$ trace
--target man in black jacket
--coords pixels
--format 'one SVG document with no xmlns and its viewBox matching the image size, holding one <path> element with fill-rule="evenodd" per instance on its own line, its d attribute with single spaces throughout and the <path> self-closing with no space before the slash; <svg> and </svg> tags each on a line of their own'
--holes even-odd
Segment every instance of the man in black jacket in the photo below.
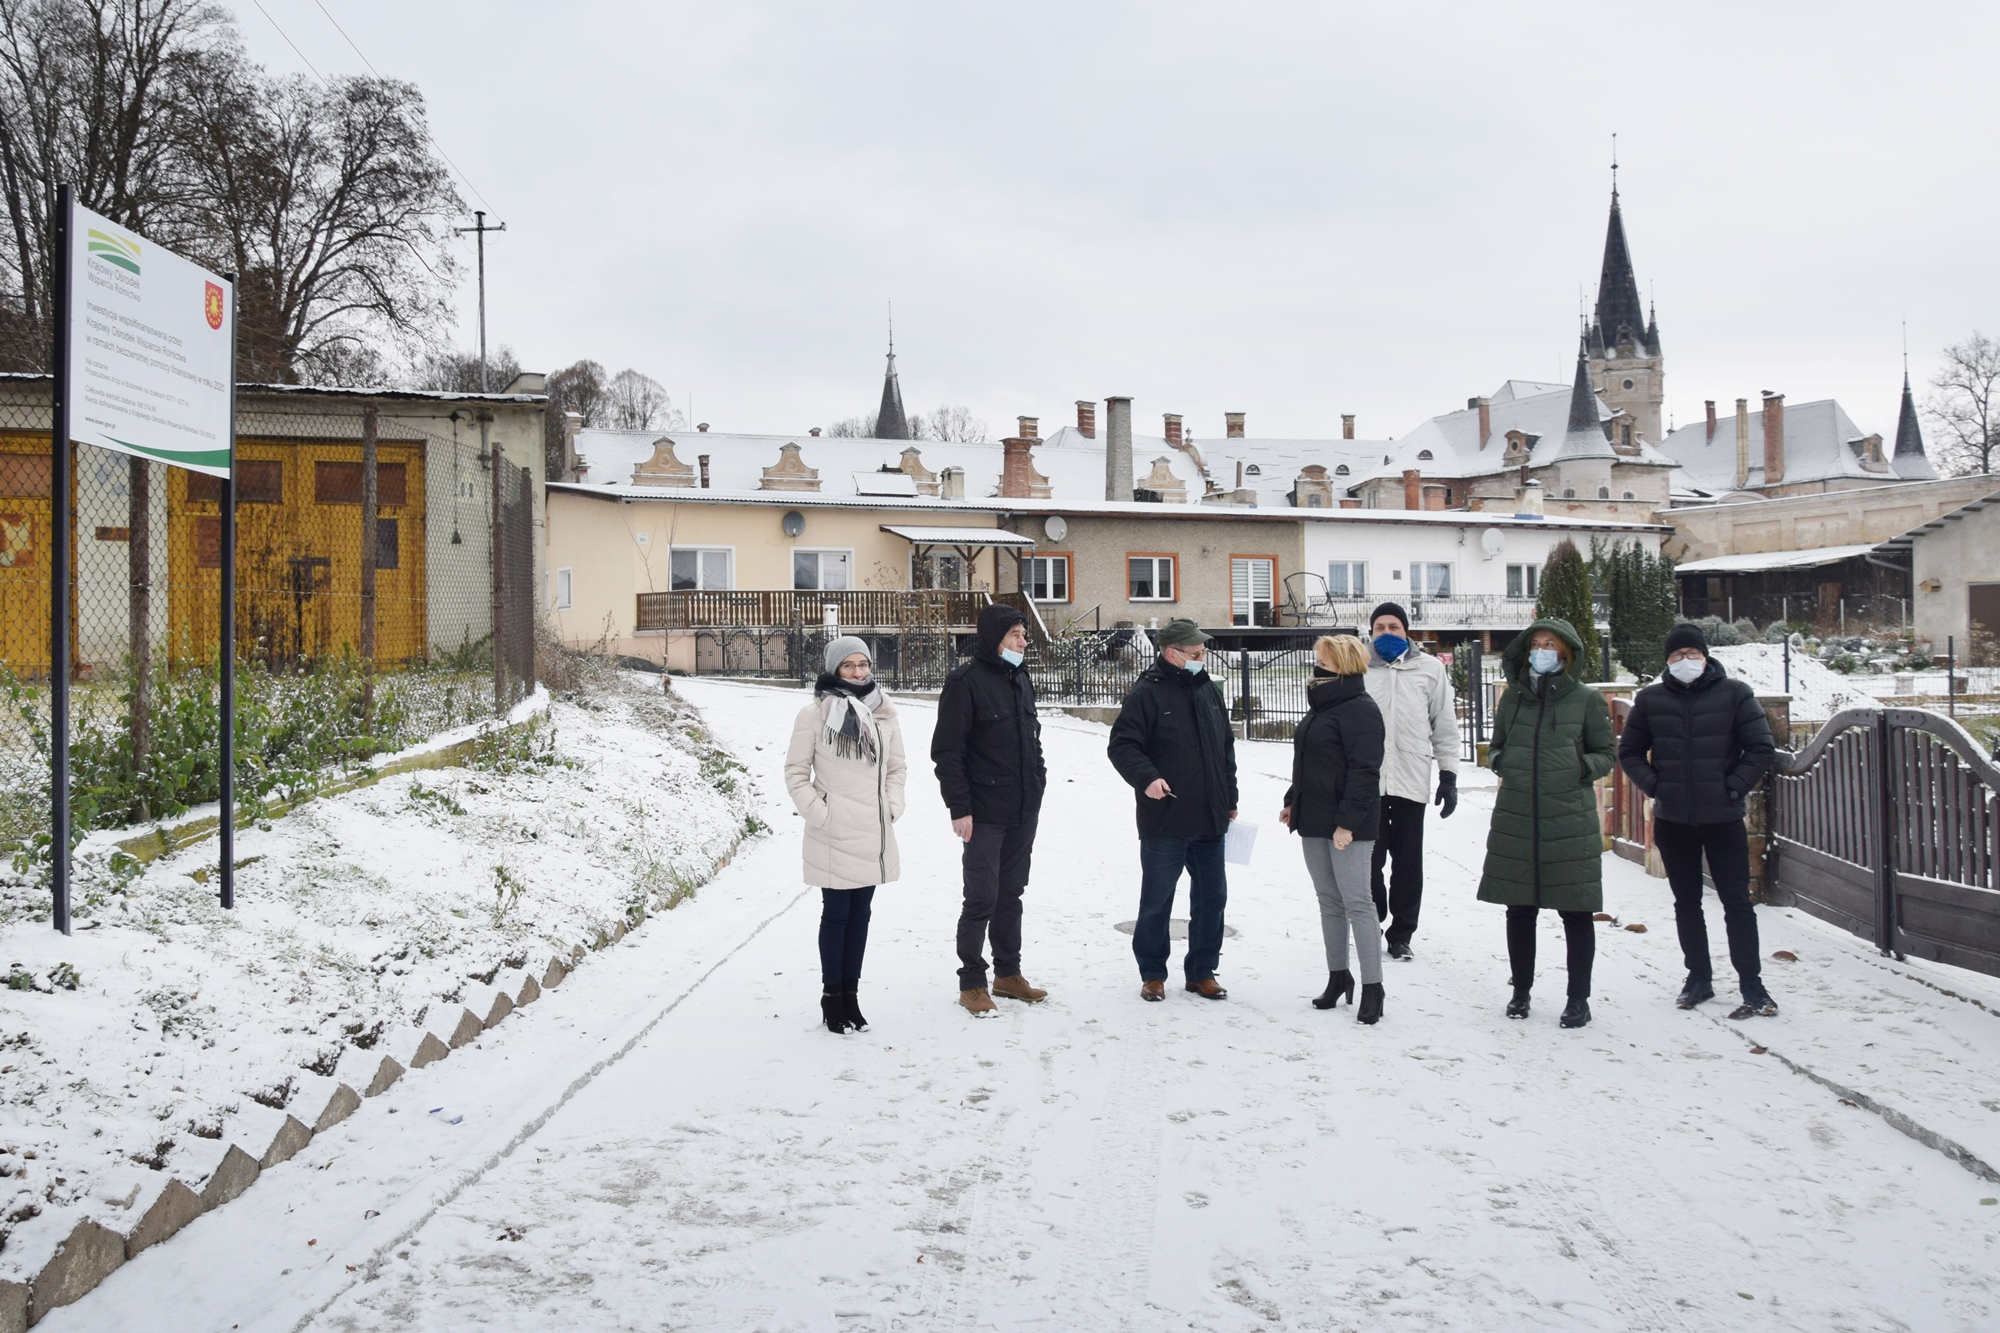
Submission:
<svg viewBox="0 0 2000 1333">
<path fill-rule="evenodd" d="M 1730 1016 L 1775 1015 L 1778 1009 L 1762 983 L 1758 929 L 1749 894 L 1749 850 L 1744 820 L 1746 795 L 1775 763 L 1775 747 L 1767 718 L 1749 684 L 1731 678 L 1711 656 L 1699 626 L 1681 623 L 1666 638 L 1667 670 L 1660 681 L 1638 692 L 1620 737 L 1619 762 L 1631 781 L 1654 800 L 1653 835 L 1672 888 L 1678 931 L 1688 975 L 1677 1004 L 1687 1010 L 1713 997 L 1712 966 L 1702 902 L 1704 855 L 1723 906 L 1731 960 L 1738 974 L 1742 1003 Z"/>
<path fill-rule="evenodd" d="M 1191 619 L 1174 619 L 1159 631 L 1160 657 L 1132 686 L 1112 729 L 1108 749 L 1109 759 L 1135 792 L 1142 867 L 1141 901 L 1132 942 L 1142 979 L 1142 999 L 1163 1001 L 1168 959 L 1170 912 L 1183 868 L 1190 875 L 1190 926 L 1184 964 L 1187 990 L 1216 1001 L 1228 993 L 1214 978 L 1224 934 L 1226 895 L 1224 836 L 1237 811 L 1238 796 L 1232 730 L 1221 691 L 1205 673 L 1207 637 Z"/>
<path fill-rule="evenodd" d="M 1046 779 L 1033 686 L 1023 662 L 1027 645 L 1024 616 L 1012 607 L 995 604 L 982 609 L 977 627 L 978 647 L 974 659 L 951 672 L 941 693 L 931 752 L 943 796 L 963 848 L 963 905 L 957 933 L 961 1005 L 977 1017 L 992 1013 L 984 951 L 990 933 L 995 977 L 990 993 L 1028 1002 L 1041 1001 L 1048 992 L 1030 985 L 1020 973 L 1022 902 Z"/>
</svg>

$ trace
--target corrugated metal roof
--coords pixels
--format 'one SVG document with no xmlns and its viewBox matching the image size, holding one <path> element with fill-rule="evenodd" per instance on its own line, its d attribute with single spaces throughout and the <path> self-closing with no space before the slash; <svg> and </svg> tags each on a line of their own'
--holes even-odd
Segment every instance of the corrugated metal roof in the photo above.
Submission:
<svg viewBox="0 0 2000 1333">
<path fill-rule="evenodd" d="M 882 525 L 880 530 L 906 539 L 918 545 L 955 546 L 1032 547 L 1036 545 L 1034 539 L 996 528 L 942 527 L 926 527 L 891 525 Z"/>
<path fill-rule="evenodd" d="M 1868 554 L 1878 547 L 1873 543 L 1748 554 L 1723 555 L 1677 565 L 1676 575 L 1743 573 L 1795 568 L 1809 568 L 1838 563 Z"/>
</svg>

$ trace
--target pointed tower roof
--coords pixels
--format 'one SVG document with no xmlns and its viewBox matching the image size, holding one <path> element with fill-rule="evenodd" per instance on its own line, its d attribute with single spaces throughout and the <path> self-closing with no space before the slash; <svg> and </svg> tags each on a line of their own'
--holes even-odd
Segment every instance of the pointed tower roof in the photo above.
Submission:
<svg viewBox="0 0 2000 1333">
<path fill-rule="evenodd" d="M 1611 448 L 1605 426 L 1600 420 L 1598 400 L 1588 371 L 1588 341 L 1580 338 L 1575 378 L 1572 385 L 1568 417 L 1563 440 L 1556 453 L 1557 458 L 1615 457 L 1615 451 Z"/>
<path fill-rule="evenodd" d="M 1618 193 L 1614 184 L 1591 334 L 1593 343 L 1601 354 L 1615 348 L 1621 328 L 1629 330 L 1633 338 L 1644 344 L 1647 340 L 1650 323 L 1641 302 L 1624 228 Z"/>
<path fill-rule="evenodd" d="M 1930 477 L 1936 476 L 1924 448 L 1917 411 L 1915 407 L 1909 377 L 1906 369 L 1902 393 L 1900 411 L 1891 464 L 1898 476 L 1907 478 Z"/>
<path fill-rule="evenodd" d="M 874 438 L 892 440 L 908 440 L 912 438 L 901 395 L 893 348 L 893 327 L 891 327 L 884 384 L 874 432 Z"/>
</svg>

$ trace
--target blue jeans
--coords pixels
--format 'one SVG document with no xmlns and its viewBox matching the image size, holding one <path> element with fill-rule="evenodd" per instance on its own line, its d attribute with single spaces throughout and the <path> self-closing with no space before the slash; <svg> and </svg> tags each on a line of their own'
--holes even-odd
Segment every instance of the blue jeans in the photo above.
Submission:
<svg viewBox="0 0 2000 1333">
<path fill-rule="evenodd" d="M 1187 981 L 1193 983 L 1214 977 L 1224 934 L 1224 913 L 1227 895 L 1223 835 L 1218 835 L 1181 839 L 1142 839 L 1140 843 L 1142 870 L 1141 902 L 1133 937 L 1133 950 L 1143 981 L 1165 980 L 1170 949 L 1169 928 L 1174 900 L 1183 868 L 1190 878 L 1190 926 L 1184 966 Z"/>
</svg>

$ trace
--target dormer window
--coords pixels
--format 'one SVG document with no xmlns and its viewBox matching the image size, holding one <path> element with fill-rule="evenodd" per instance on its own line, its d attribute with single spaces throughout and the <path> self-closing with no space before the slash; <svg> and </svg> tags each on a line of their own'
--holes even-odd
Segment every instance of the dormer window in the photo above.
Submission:
<svg viewBox="0 0 2000 1333">
<path fill-rule="evenodd" d="M 1433 452 L 1429 450 L 1421 450 L 1417 456 L 1418 461 L 1433 461 Z"/>
<path fill-rule="evenodd" d="M 1608 486 L 1599 487 L 1598 498 L 1602 500 L 1608 500 L 1612 497 Z"/>
<path fill-rule="evenodd" d="M 1340 476 L 1345 476 L 1350 475 L 1350 469 L 1348 465 L 1344 464 L 1339 464 L 1335 470 L 1335 475 Z"/>
<path fill-rule="evenodd" d="M 1254 464 L 1249 464 L 1245 470 L 1247 475 L 1261 475 L 1261 469 L 1260 465 Z"/>
</svg>

